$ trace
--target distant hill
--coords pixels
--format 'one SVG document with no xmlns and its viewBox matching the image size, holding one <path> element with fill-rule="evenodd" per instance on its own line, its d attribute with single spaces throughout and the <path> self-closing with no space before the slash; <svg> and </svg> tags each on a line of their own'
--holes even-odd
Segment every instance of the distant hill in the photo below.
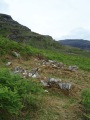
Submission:
<svg viewBox="0 0 90 120">
<path fill-rule="evenodd" d="M 24 43 L 32 46 L 38 48 L 45 49 L 43 48 L 48 49 L 61 49 L 61 46 L 63 46 L 59 44 L 54 40 L 53 39 L 51 36 L 47 35 L 43 35 L 36 33 L 32 31 L 27 27 L 20 24 L 16 21 L 14 21 L 10 15 L 2 14 L 0 14 L 0 35 L 4 37 L 9 38 L 11 40 L 15 40 L 13 41 Z"/>
<path fill-rule="evenodd" d="M 64 40 L 59 40 L 59 43 L 63 45 L 66 45 L 79 48 L 81 49 L 88 50 L 90 51 L 90 41 L 81 39 L 66 39 Z"/>
</svg>

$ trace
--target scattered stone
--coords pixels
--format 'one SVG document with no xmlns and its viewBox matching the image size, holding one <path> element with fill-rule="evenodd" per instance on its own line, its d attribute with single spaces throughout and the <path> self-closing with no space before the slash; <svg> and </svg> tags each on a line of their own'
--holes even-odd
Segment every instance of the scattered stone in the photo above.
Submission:
<svg viewBox="0 0 90 120">
<path fill-rule="evenodd" d="M 24 72 L 22 74 L 25 79 L 28 75 L 28 74 L 27 70 L 24 70 Z"/>
<path fill-rule="evenodd" d="M 32 73 L 32 77 L 38 70 L 38 68 L 33 68 L 31 72 Z"/>
<path fill-rule="evenodd" d="M 74 66 L 70 66 L 69 65 L 68 70 L 73 71 L 79 70 L 78 69 L 78 68 L 75 64 Z"/>
<path fill-rule="evenodd" d="M 44 90 L 45 93 L 48 93 L 48 90 Z"/>
<path fill-rule="evenodd" d="M 33 76 L 32 74 L 32 78 L 38 78 L 39 76 L 38 72 L 37 74 L 36 72 Z"/>
<path fill-rule="evenodd" d="M 33 70 L 29 73 L 29 77 L 36 78 L 40 77 L 39 76 L 38 71 L 40 69 L 37 68 L 36 68 L 32 69 Z"/>
<path fill-rule="evenodd" d="M 47 66 L 57 69 L 64 68 L 65 66 L 62 62 L 52 61 L 54 60 L 49 60 L 47 61 L 43 60 L 42 63 L 43 66 Z"/>
<path fill-rule="evenodd" d="M 60 88 L 61 89 L 66 90 L 70 90 L 72 85 L 71 83 L 60 83 L 58 84 Z"/>
<path fill-rule="evenodd" d="M 58 68 L 63 68 L 67 65 L 65 65 L 61 62 L 59 63 L 57 63 Z"/>
<path fill-rule="evenodd" d="M 17 65 L 14 69 L 14 73 L 22 73 L 24 71 L 23 68 L 22 68 L 18 66 Z"/>
<path fill-rule="evenodd" d="M 12 63 L 13 62 L 8 62 L 7 61 L 6 66 L 10 66 Z"/>
<path fill-rule="evenodd" d="M 49 78 L 48 77 L 48 82 L 49 84 L 53 84 L 56 83 L 56 84 L 62 81 L 61 80 L 61 79 Z"/>
<path fill-rule="evenodd" d="M 49 87 L 48 83 L 43 80 L 41 80 L 42 85 L 45 87 Z"/>
<path fill-rule="evenodd" d="M 58 66 L 54 64 L 52 64 L 53 69 L 54 68 L 58 68 Z"/>
<path fill-rule="evenodd" d="M 32 73 L 30 71 L 28 74 L 29 77 L 32 77 Z"/>
<path fill-rule="evenodd" d="M 18 66 L 17 65 L 14 69 L 14 73 L 16 74 L 17 73 L 21 73 L 22 74 L 24 78 L 32 77 L 33 78 L 38 78 L 39 76 L 38 72 L 37 74 L 38 68 L 34 68 L 30 73 L 28 70 L 24 70 L 24 69 Z"/>
<path fill-rule="evenodd" d="M 13 50 L 13 55 L 18 58 L 20 58 L 20 54 L 14 51 Z"/>
<path fill-rule="evenodd" d="M 39 74 L 37 73 L 34 74 L 30 72 L 28 73 L 28 77 L 37 78 L 39 78 Z"/>
<path fill-rule="evenodd" d="M 32 78 L 36 78 L 37 76 L 35 73 L 32 77 Z"/>
</svg>

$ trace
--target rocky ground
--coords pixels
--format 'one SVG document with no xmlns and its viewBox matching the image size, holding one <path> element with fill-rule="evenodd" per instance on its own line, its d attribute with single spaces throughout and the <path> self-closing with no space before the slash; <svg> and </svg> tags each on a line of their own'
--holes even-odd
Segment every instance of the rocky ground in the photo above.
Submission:
<svg viewBox="0 0 90 120">
<path fill-rule="evenodd" d="M 45 94 L 43 97 L 43 107 L 38 111 L 34 113 L 32 113 L 31 119 L 34 120 L 75 120 L 81 120 L 83 119 L 82 116 L 83 113 L 81 103 L 80 105 L 81 99 L 81 93 L 84 88 L 89 88 L 90 84 L 90 76 L 89 72 L 86 72 L 79 69 L 78 66 L 73 65 L 69 66 L 68 66 L 61 62 L 58 62 L 41 58 L 35 57 L 29 57 L 28 59 L 20 57 L 19 55 L 15 55 L 18 57 L 6 56 L 5 57 L 6 61 L 2 64 L 1 62 L 0 64 L 1 64 L 10 69 L 13 73 L 18 74 L 19 74 L 23 77 L 27 78 L 28 79 L 32 79 L 35 81 L 40 83 L 44 89 L 45 90 Z"/>
</svg>

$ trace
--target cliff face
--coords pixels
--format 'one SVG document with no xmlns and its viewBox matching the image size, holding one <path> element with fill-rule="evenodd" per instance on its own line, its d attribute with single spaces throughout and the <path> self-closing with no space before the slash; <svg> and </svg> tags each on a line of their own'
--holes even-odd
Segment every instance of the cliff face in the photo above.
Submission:
<svg viewBox="0 0 90 120">
<path fill-rule="evenodd" d="M 4 14 L 0 14 L 0 20 L 3 21 L 12 21 L 13 20 L 11 16 L 9 15 Z"/>
<path fill-rule="evenodd" d="M 25 42 L 23 43 L 28 42 L 29 42 L 31 38 L 36 38 L 38 36 L 42 36 L 42 35 L 32 32 L 29 28 L 20 24 L 16 21 L 14 21 L 10 15 L 2 14 L 0 14 L 0 34 L 3 36 L 15 41 L 20 42 Z"/>
<path fill-rule="evenodd" d="M 4 14 L 0 14 L 0 34 L 5 37 L 9 37 L 7 38 L 17 41 L 21 41 L 18 39 L 22 36 L 24 36 L 23 33 L 31 32 L 32 31 L 28 28 L 24 26 L 13 20 L 11 16 Z"/>
</svg>

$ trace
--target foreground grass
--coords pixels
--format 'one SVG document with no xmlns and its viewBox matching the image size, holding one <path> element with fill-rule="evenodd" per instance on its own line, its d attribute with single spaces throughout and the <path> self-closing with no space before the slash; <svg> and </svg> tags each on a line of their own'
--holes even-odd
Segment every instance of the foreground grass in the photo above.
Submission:
<svg viewBox="0 0 90 120">
<path fill-rule="evenodd" d="M 27 80 L 17 75 L 15 75 L 7 70 L 2 68 L 1 70 L 0 68 L 0 120 L 10 120 L 14 119 L 17 120 L 20 115 L 22 111 L 34 111 L 39 108 L 40 108 L 41 104 L 41 97 L 39 96 L 42 96 L 43 90 L 41 86 L 37 83 L 32 81 L 33 80 Z"/>
<path fill-rule="evenodd" d="M 84 116 L 87 120 L 90 120 L 90 89 L 85 89 L 82 93 L 82 105 L 83 103 L 85 113 Z"/>
</svg>

